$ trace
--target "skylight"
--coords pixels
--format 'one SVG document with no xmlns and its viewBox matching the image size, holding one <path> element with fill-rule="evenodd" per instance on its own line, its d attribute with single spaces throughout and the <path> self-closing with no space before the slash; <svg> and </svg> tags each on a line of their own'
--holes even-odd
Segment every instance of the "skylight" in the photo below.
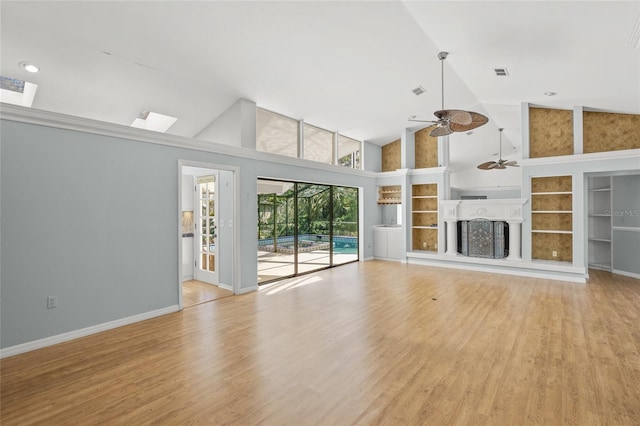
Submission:
<svg viewBox="0 0 640 426">
<path fill-rule="evenodd" d="M 166 132 L 177 120 L 177 118 L 153 112 L 149 111 L 142 111 L 139 117 L 135 119 L 131 126 L 132 127 L 155 131 L 158 132 Z"/>
<path fill-rule="evenodd" d="M 9 77 L 0 76 L 0 102 L 12 104 L 27 107 L 31 107 L 37 90 L 37 85 L 26 81 Z"/>
</svg>

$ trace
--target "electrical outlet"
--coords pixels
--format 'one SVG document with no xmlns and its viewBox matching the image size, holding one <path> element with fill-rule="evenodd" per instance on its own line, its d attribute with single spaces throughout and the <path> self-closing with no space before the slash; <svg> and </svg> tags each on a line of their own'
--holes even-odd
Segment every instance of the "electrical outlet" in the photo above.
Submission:
<svg viewBox="0 0 640 426">
<path fill-rule="evenodd" d="M 552 252 L 552 257 L 558 257 L 558 252 L 554 250 Z"/>
<path fill-rule="evenodd" d="M 427 243 L 425 242 L 424 241 L 422 245 L 424 249 L 425 248 L 427 247 Z"/>
<path fill-rule="evenodd" d="M 48 296 L 47 299 L 47 308 L 49 309 L 56 308 L 57 306 L 57 296 Z"/>
<path fill-rule="evenodd" d="M 438 243 L 434 244 L 434 249 L 437 249 L 437 244 Z"/>
</svg>

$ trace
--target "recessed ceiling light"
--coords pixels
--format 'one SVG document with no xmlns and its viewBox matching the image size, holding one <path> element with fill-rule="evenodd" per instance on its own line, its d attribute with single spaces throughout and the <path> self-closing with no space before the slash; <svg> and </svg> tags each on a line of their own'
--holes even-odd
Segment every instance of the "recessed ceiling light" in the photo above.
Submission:
<svg viewBox="0 0 640 426">
<path fill-rule="evenodd" d="M 36 73 L 40 70 L 39 67 L 29 62 L 25 61 L 19 63 L 19 66 L 27 71 L 31 73 Z"/>
<path fill-rule="evenodd" d="M 544 93 L 547 96 L 553 96 L 557 95 L 557 92 L 549 91 L 548 91 Z"/>
</svg>

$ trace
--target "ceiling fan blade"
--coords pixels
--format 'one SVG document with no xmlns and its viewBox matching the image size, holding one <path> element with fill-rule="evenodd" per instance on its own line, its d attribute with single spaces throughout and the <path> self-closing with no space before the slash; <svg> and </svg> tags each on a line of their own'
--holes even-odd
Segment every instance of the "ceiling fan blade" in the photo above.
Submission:
<svg viewBox="0 0 640 426">
<path fill-rule="evenodd" d="M 452 124 L 467 125 L 471 124 L 473 120 L 471 113 L 463 110 L 440 110 L 435 112 L 434 111 L 434 115 L 440 119 L 449 121 Z"/>
<path fill-rule="evenodd" d="M 467 125 L 458 124 L 458 123 L 451 122 L 451 127 L 452 131 L 457 132 L 465 132 L 476 128 L 481 126 L 485 124 L 489 121 L 488 117 L 478 113 L 474 112 L 468 112 L 472 119 L 471 123 Z"/>
<path fill-rule="evenodd" d="M 448 124 L 444 123 L 446 124 L 439 125 L 433 129 L 430 133 L 430 136 L 434 137 L 445 136 L 450 134 L 453 133 Z"/>
<path fill-rule="evenodd" d="M 502 164 L 509 166 L 513 166 L 517 165 L 517 162 L 515 161 L 506 161 Z"/>
<path fill-rule="evenodd" d="M 490 170 L 491 168 L 491 166 L 497 164 L 493 161 L 488 161 L 477 166 L 478 169 L 485 170 Z"/>
<path fill-rule="evenodd" d="M 516 164 L 505 164 L 511 167 L 520 167 L 520 165 Z"/>
<path fill-rule="evenodd" d="M 489 164 L 488 169 L 494 169 L 499 168 L 497 169 L 504 167 L 502 166 L 498 163 L 496 162 L 492 162 L 494 163 L 490 165 Z"/>
<path fill-rule="evenodd" d="M 493 169 L 498 169 L 502 170 L 507 168 L 507 167 L 501 164 L 497 164 L 495 168 Z"/>
</svg>

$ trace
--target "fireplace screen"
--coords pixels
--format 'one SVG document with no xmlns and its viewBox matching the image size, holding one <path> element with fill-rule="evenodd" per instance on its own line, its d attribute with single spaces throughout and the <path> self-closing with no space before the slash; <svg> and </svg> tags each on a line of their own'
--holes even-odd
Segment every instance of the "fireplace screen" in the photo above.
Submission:
<svg viewBox="0 0 640 426">
<path fill-rule="evenodd" d="M 463 255 L 472 257 L 493 258 L 504 258 L 508 254 L 506 246 L 505 231 L 509 229 L 503 221 L 492 221 L 484 219 L 475 219 L 468 221 L 460 221 L 460 251 Z"/>
</svg>

